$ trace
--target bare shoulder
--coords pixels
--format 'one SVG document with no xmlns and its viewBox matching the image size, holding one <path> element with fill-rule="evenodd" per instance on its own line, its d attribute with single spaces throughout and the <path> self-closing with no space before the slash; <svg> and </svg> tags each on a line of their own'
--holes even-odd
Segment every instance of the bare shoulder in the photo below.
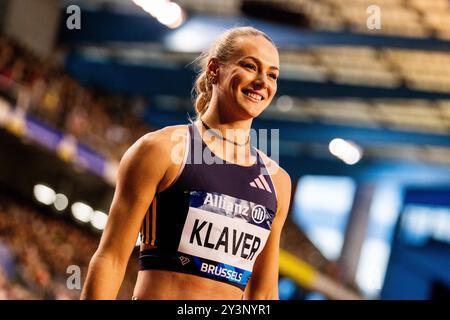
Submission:
<svg viewBox="0 0 450 320">
<path fill-rule="evenodd" d="M 158 180 L 162 180 L 166 178 L 167 173 L 173 171 L 173 167 L 183 158 L 179 155 L 184 152 L 184 148 L 186 136 L 186 125 L 178 125 L 176 126 L 170 126 L 145 134 L 140 138 L 126 151 L 121 160 L 119 165 L 118 176 L 119 180 L 125 178 L 130 181 L 143 180 L 149 181 L 150 177 Z M 179 147 L 175 147 L 178 143 Z M 175 153 L 177 150 L 180 152 Z"/>
<path fill-rule="evenodd" d="M 131 157 L 146 158 L 153 158 L 157 153 L 159 162 L 170 158 L 170 152 L 176 144 L 178 144 L 186 139 L 186 125 L 176 125 L 172 126 L 169 126 L 147 133 L 137 140 L 125 153 L 123 159 L 126 159 Z"/>
<path fill-rule="evenodd" d="M 166 147 L 178 142 L 180 138 L 186 138 L 186 125 L 175 125 L 171 126 L 167 126 L 158 130 L 153 131 L 146 134 L 136 141 L 142 148 L 159 146 L 160 147 Z"/>
</svg>

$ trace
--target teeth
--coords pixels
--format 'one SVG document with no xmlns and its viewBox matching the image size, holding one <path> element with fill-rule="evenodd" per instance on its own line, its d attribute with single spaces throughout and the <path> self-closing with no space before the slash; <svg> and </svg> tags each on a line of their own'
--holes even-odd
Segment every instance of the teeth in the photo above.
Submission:
<svg viewBox="0 0 450 320">
<path fill-rule="evenodd" d="M 257 94 L 252 93 L 250 92 L 246 92 L 246 95 L 254 99 L 261 101 L 263 98 L 263 97 Z"/>
</svg>

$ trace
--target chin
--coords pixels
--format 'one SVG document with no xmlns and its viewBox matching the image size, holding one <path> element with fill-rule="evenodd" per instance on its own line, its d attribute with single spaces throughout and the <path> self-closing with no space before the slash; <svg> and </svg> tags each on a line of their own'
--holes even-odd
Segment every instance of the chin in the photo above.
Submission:
<svg viewBox="0 0 450 320">
<path fill-rule="evenodd" d="M 245 100 L 242 104 L 242 102 L 237 104 L 238 105 L 238 109 L 239 109 L 243 112 L 240 112 L 246 119 L 251 118 L 255 118 L 259 116 L 268 106 L 268 104 L 266 103 L 257 104 L 247 103 Z"/>
<path fill-rule="evenodd" d="M 255 118 L 259 116 L 267 107 L 268 106 L 255 106 L 251 107 L 247 106 L 242 106 L 243 111 L 246 113 L 249 118 Z"/>
</svg>

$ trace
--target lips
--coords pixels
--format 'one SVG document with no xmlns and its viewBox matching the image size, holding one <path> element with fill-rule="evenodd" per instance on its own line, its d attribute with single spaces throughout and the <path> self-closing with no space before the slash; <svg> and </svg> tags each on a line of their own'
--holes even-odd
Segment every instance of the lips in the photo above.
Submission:
<svg viewBox="0 0 450 320">
<path fill-rule="evenodd" d="M 247 89 L 243 89 L 242 91 L 247 97 L 253 101 L 258 102 L 259 102 L 265 99 L 263 95 L 252 90 Z"/>
</svg>

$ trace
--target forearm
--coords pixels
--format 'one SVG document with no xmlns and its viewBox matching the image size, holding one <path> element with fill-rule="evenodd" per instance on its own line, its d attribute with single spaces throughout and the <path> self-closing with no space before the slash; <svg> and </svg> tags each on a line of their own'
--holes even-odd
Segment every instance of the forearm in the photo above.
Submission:
<svg viewBox="0 0 450 320">
<path fill-rule="evenodd" d="M 117 295 L 122 283 L 126 269 L 126 263 L 120 262 L 116 259 L 95 254 L 92 258 L 89 267 L 87 276 L 83 288 L 80 299 L 105 300 L 116 299 Z"/>
</svg>

